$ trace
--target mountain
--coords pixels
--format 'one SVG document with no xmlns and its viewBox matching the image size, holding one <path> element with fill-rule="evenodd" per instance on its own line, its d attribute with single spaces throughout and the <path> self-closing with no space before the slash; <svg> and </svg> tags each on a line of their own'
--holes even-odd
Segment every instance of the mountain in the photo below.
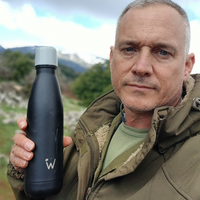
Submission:
<svg viewBox="0 0 200 200">
<path fill-rule="evenodd" d="M 5 50 L 9 50 L 15 52 L 19 51 L 20 52 L 23 54 L 28 54 L 26 53 L 34 54 L 35 52 L 36 47 L 31 46 L 27 46 L 25 47 L 17 47 L 5 49 Z"/>
<path fill-rule="evenodd" d="M 82 73 L 86 71 L 89 67 L 91 67 L 92 64 L 87 63 L 87 62 L 82 59 L 76 54 L 63 54 L 60 52 L 58 52 L 58 62 L 63 65 L 67 66 L 73 69 L 78 72 Z"/>
<path fill-rule="evenodd" d="M 0 44 L 0 54 L 4 52 L 5 50 Z"/>
<path fill-rule="evenodd" d="M 59 50 L 58 55 L 58 62 L 63 65 L 68 67 L 71 68 L 77 72 L 82 73 L 84 72 L 94 64 L 100 62 L 104 62 L 105 60 L 105 59 L 95 56 L 91 56 L 89 60 L 91 60 L 88 62 L 83 59 L 77 54 L 62 54 Z M 14 51 L 14 52 L 18 51 L 24 54 L 30 53 L 31 54 L 35 54 L 35 48 L 36 50 L 37 46 L 31 46 L 19 47 L 4 49 L 1 45 L 0 47 L 0 53 L 2 53 L 6 50 Z"/>
</svg>

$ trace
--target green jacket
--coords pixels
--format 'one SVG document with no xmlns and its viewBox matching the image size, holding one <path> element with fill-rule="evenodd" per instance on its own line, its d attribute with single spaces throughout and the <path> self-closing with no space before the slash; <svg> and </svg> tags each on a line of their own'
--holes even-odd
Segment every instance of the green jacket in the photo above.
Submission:
<svg viewBox="0 0 200 200">
<path fill-rule="evenodd" d="M 73 135 L 73 144 L 66 148 L 64 152 L 64 178 L 63 187 L 59 194 L 45 199 L 48 200 L 81 200 L 85 199 L 92 200 L 161 200 L 186 200 L 200 200 L 200 99 L 200 75 L 194 75 L 193 78 L 190 77 L 185 87 L 185 95 L 180 105 L 176 107 L 170 107 L 164 106 L 155 109 L 152 120 L 151 128 L 144 142 L 128 150 L 117 158 L 101 173 L 101 168 L 109 142 L 114 132 L 121 120 L 120 109 L 119 111 L 120 101 L 113 91 L 95 100 L 80 118 Z M 17 199 L 24 200 L 32 199 L 25 196 L 23 189 L 23 176 L 15 171 L 11 165 L 8 166 L 8 178 Z"/>
</svg>

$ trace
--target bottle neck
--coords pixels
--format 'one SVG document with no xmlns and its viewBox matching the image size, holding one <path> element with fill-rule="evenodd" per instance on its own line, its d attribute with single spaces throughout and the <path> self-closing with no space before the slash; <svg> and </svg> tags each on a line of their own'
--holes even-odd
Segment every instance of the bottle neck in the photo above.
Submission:
<svg viewBox="0 0 200 200">
<path fill-rule="evenodd" d="M 37 73 L 37 74 L 42 73 L 48 73 L 55 74 L 55 69 L 56 71 L 57 67 L 53 65 L 38 65 L 36 66 L 35 66 Z"/>
</svg>

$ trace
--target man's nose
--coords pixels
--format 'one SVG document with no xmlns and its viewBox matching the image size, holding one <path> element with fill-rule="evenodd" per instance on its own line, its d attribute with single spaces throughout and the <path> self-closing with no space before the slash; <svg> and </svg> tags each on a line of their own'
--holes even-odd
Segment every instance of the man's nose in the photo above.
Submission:
<svg viewBox="0 0 200 200">
<path fill-rule="evenodd" d="M 142 49 L 139 53 L 135 60 L 134 65 L 133 65 L 131 70 L 133 74 L 141 76 L 148 76 L 153 72 L 152 61 L 152 57 L 151 53 L 149 49 Z"/>
</svg>

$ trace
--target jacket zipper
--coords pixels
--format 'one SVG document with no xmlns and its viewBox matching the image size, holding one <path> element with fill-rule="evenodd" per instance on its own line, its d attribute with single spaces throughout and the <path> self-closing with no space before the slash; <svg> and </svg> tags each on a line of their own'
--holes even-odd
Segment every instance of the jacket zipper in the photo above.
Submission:
<svg viewBox="0 0 200 200">
<path fill-rule="evenodd" d="M 92 191 L 92 189 L 93 188 L 89 187 L 86 194 L 85 200 L 88 200 L 88 198 Z"/>
<path fill-rule="evenodd" d="M 89 200 L 88 199 L 90 195 L 99 185 L 103 183 L 103 180 L 101 179 L 95 183 L 93 187 L 89 187 L 86 194 L 85 200 Z"/>
</svg>

